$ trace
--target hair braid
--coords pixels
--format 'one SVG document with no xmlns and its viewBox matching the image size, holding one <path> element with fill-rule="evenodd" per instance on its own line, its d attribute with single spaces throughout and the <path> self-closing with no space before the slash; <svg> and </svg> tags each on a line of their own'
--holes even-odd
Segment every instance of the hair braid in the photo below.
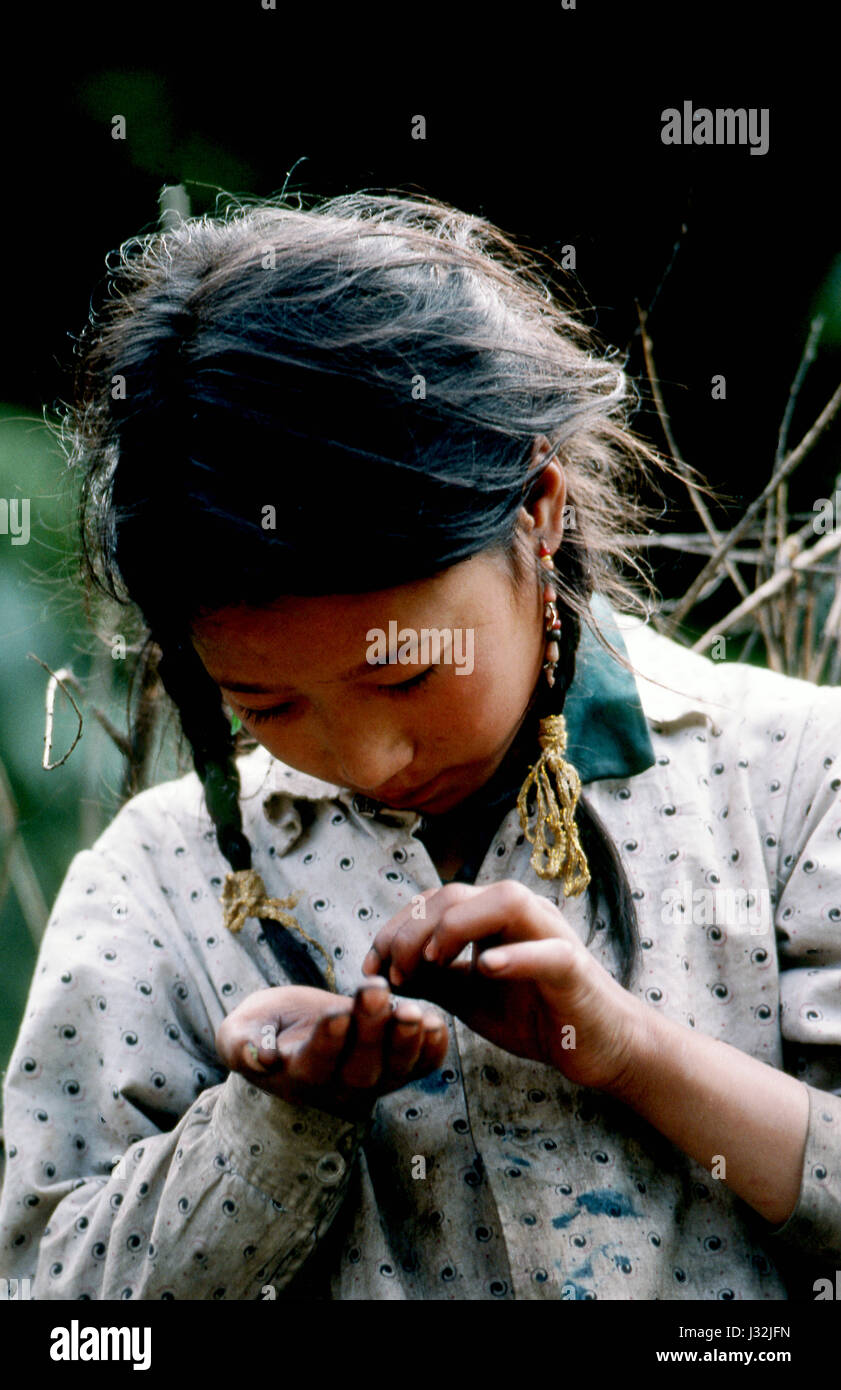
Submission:
<svg viewBox="0 0 841 1390">
<path fill-rule="evenodd" d="M 243 829 L 240 801 L 240 777 L 235 757 L 233 733 L 223 711 L 218 689 L 206 671 L 190 643 L 176 638 L 158 642 L 162 653 L 159 668 L 161 682 L 178 709 L 183 732 L 191 748 L 196 771 L 202 783 L 207 808 L 214 825 L 218 846 L 233 871 L 246 870 L 252 868 L 252 849 Z M 261 924 L 276 959 L 293 982 L 328 989 L 323 974 L 305 947 L 280 923 L 261 917 Z"/>
</svg>

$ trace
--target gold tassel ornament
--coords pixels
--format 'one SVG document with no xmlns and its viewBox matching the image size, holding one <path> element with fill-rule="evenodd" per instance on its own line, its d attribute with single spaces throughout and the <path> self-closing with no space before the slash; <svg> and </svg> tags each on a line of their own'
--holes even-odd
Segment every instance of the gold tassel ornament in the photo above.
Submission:
<svg viewBox="0 0 841 1390">
<path fill-rule="evenodd" d="M 223 907 L 225 927 L 235 934 L 240 931 L 249 917 L 266 918 L 278 922 L 294 931 L 324 958 L 324 973 L 330 992 L 337 992 L 335 970 L 333 964 L 323 946 L 307 934 L 289 910 L 296 905 L 300 897 L 300 893 L 294 893 L 283 899 L 269 897 L 260 874 L 251 869 L 227 873 L 219 901 Z"/>
<path fill-rule="evenodd" d="M 566 727 L 563 714 L 546 716 L 540 722 L 539 740 L 542 751 L 537 763 L 531 768 L 519 792 L 517 804 L 522 830 L 534 849 L 530 864 L 542 879 L 562 879 L 564 896 L 577 896 L 586 889 L 590 881 L 590 874 L 575 822 L 575 811 L 581 788 L 580 779 L 576 769 L 563 757 L 566 747 Z M 532 787 L 536 788 L 537 816 L 534 828 L 530 827 L 527 806 L 528 795 Z M 551 832 L 552 842 L 546 837 Z"/>
</svg>

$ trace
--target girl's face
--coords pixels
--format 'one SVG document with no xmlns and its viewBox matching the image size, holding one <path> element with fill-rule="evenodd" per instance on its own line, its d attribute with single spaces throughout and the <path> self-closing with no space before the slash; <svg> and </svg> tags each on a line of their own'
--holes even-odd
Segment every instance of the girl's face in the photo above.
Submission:
<svg viewBox="0 0 841 1390">
<path fill-rule="evenodd" d="M 454 566 L 436 578 L 363 595 L 287 598 L 264 608 L 233 606 L 201 618 L 193 626 L 193 643 L 208 673 L 219 686 L 226 703 L 259 742 L 286 765 L 396 807 L 443 813 L 483 785 L 494 773 L 516 735 L 541 672 L 544 644 L 541 590 L 536 579 L 517 588 L 501 556 L 479 556 Z M 452 646 L 436 653 L 433 637 L 423 642 L 424 629 L 452 633 Z M 374 629 L 384 634 L 378 651 Z"/>
</svg>

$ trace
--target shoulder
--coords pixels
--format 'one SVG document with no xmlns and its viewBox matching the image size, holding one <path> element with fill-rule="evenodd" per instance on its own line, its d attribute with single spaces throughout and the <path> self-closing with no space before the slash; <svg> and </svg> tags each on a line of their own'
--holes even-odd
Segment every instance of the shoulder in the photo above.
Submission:
<svg viewBox="0 0 841 1390">
<path fill-rule="evenodd" d="M 206 806 L 201 781 L 194 771 L 181 777 L 163 782 L 137 794 L 122 807 L 91 847 L 93 855 L 147 862 L 155 858 L 169 842 L 186 853 L 198 851 L 205 853 L 211 841 L 215 853 L 215 833 Z M 329 801 L 340 789 L 289 767 L 277 760 L 261 746 L 237 759 L 240 782 L 240 802 L 246 835 L 259 840 L 300 804 Z"/>
<path fill-rule="evenodd" d="M 617 618 L 636 681 L 645 715 L 655 724 L 677 721 L 694 714 L 706 715 L 712 723 L 725 727 L 763 725 L 782 717 L 793 732 L 802 734 L 808 726 L 819 722 L 827 732 L 833 727 L 841 734 L 841 687 L 820 687 L 811 682 L 738 661 L 695 652 L 636 619 L 621 614 Z"/>
</svg>

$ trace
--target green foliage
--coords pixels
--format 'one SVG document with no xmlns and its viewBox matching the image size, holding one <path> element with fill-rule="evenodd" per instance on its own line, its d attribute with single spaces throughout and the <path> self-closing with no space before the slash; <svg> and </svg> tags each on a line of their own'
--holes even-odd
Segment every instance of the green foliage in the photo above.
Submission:
<svg viewBox="0 0 841 1390">
<path fill-rule="evenodd" d="M 814 312 L 823 316 L 825 321 L 822 337 L 826 345 L 841 345 L 841 254 L 834 260 L 819 293 Z"/>
<path fill-rule="evenodd" d="M 0 707 L 4 713 L 0 726 L 0 1068 L 4 1067 L 14 1040 L 35 961 L 36 943 L 45 925 L 40 907 L 50 908 L 74 853 L 92 844 L 118 809 L 124 761 L 112 740 L 89 713 L 94 702 L 122 732 L 126 726 L 127 662 L 112 659 L 110 646 L 96 638 L 85 616 L 81 583 L 76 581 L 74 505 L 64 453 L 42 420 L 16 407 L 0 405 L 0 497 L 30 499 L 30 538 L 27 544 L 12 545 L 10 536 L 0 535 Z M 32 651 L 54 671 L 69 667 L 91 697 L 75 695 L 84 717 L 82 739 L 66 763 L 52 771 L 43 770 L 46 671 L 27 655 Z M 59 761 L 71 746 L 79 723 L 66 697 L 57 693 L 52 761 Z M 152 770 L 152 781 L 174 775 L 174 759 L 163 753 Z M 22 898 L 18 885 L 30 877 L 38 891 Z"/>
<path fill-rule="evenodd" d="M 241 158 L 195 130 L 185 130 L 176 117 L 171 91 L 172 78 L 147 70 L 130 71 L 102 71 L 86 81 L 80 89 L 79 100 L 82 109 L 102 127 L 104 139 L 111 139 L 109 129 L 114 116 L 123 115 L 126 124 L 125 153 L 134 168 L 164 181 L 163 171 L 171 171 L 170 177 L 189 185 L 194 181 L 230 190 L 255 186 L 259 178 L 257 171 Z"/>
</svg>

